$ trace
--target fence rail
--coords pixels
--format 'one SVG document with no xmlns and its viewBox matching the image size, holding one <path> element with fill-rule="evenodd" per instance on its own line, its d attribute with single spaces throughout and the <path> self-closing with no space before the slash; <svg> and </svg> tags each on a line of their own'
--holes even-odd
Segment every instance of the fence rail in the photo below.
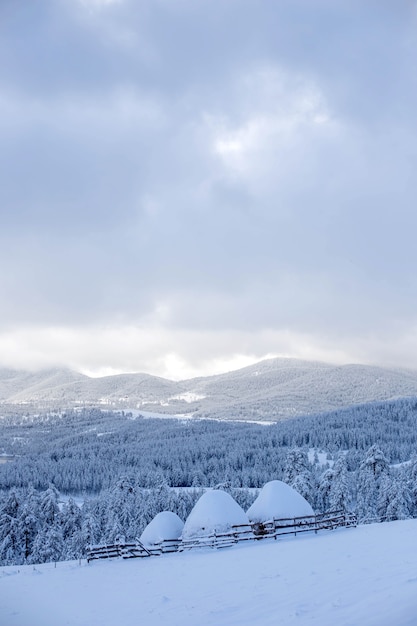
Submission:
<svg viewBox="0 0 417 626">
<path fill-rule="evenodd" d="M 232 526 L 230 531 L 219 533 L 214 532 L 208 535 L 200 535 L 182 539 L 167 539 L 160 542 L 151 547 L 145 546 L 138 540 L 127 543 L 104 544 L 89 547 L 87 554 L 87 561 L 120 557 L 124 559 L 150 557 L 174 552 L 194 549 L 209 548 L 219 549 L 231 546 L 243 541 L 254 540 L 261 540 L 265 538 L 276 538 L 280 536 L 308 532 L 317 532 L 321 530 L 330 530 L 340 527 L 351 527 L 357 525 L 357 520 L 354 514 L 341 511 L 332 511 L 326 513 L 301 517 L 274 519 L 264 522 Z"/>
<path fill-rule="evenodd" d="M 120 557 L 124 559 L 149 557 L 178 551 L 180 539 L 166 539 L 151 547 L 143 545 L 144 544 L 137 539 L 131 542 L 127 543 L 104 544 L 89 546 L 86 556 L 88 562 L 92 560 L 112 558 Z"/>
<path fill-rule="evenodd" d="M 300 517 L 273 519 L 266 522 L 252 524 L 254 534 L 257 539 L 268 537 L 276 538 L 281 535 L 294 534 L 305 532 L 316 532 L 320 530 L 331 530 L 340 527 L 349 527 L 357 525 L 356 515 L 341 510 L 328 512 L 322 514 Z"/>
<path fill-rule="evenodd" d="M 232 526 L 230 531 L 223 533 L 218 533 L 214 532 L 208 535 L 200 536 L 195 536 L 187 538 L 183 538 L 179 546 L 179 551 L 183 551 L 192 549 L 205 547 L 220 548 L 229 547 L 241 541 L 254 540 L 255 538 L 252 526 L 253 525 L 248 524 L 244 525 L 236 525 Z"/>
</svg>

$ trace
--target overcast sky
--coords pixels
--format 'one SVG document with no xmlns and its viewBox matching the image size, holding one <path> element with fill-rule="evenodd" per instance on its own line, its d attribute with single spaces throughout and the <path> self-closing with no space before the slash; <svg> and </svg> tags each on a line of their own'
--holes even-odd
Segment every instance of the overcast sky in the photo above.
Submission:
<svg viewBox="0 0 417 626">
<path fill-rule="evenodd" d="M 236 368 L 272 354 L 338 362 L 361 362 L 417 368 L 417 4 L 411 0 L 115 0 L 1 0 L 0 11 L 0 366 L 36 368 L 63 365 L 90 373 L 142 371 L 178 379 Z"/>
</svg>

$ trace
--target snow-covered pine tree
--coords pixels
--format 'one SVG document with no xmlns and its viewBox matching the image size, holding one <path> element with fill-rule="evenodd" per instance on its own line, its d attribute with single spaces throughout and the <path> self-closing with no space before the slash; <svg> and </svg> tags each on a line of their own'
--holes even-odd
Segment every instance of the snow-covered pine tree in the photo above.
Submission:
<svg viewBox="0 0 417 626">
<path fill-rule="evenodd" d="M 97 508 L 92 503 L 85 501 L 83 505 L 82 512 L 83 514 L 80 541 L 80 548 L 83 555 L 87 547 L 95 545 L 102 541 L 102 531 L 100 523 L 96 513 Z"/>
<path fill-rule="evenodd" d="M 316 509 L 321 512 L 325 512 L 330 510 L 330 505 L 329 501 L 333 482 L 334 478 L 334 474 L 333 469 L 326 469 L 323 473 L 319 482 L 317 491 L 316 504 Z"/>
<path fill-rule="evenodd" d="M 53 523 L 48 525 L 44 525 L 42 529 L 38 534 L 34 542 L 32 552 L 28 560 L 28 562 L 35 564 L 37 563 L 56 562 L 64 559 L 64 542 L 62 532 L 62 528 L 57 520 Z"/>
<path fill-rule="evenodd" d="M 386 457 L 377 445 L 373 445 L 367 452 L 359 468 L 357 480 L 357 510 L 358 520 L 364 522 L 379 519 L 378 508 L 379 493 L 382 480 L 389 475 L 389 466 Z"/>
<path fill-rule="evenodd" d="M 340 454 L 336 460 L 333 469 L 333 479 L 331 483 L 329 498 L 329 509 L 333 511 L 343 510 L 344 511 L 348 511 L 351 504 L 351 490 L 345 455 Z"/>
<path fill-rule="evenodd" d="M 20 514 L 21 504 L 16 489 L 12 489 L 5 500 L 0 513 L 0 562 L 5 565 L 15 563 L 20 564 L 24 562 L 24 552 L 21 526 L 18 519 Z"/>
<path fill-rule="evenodd" d="M 417 517 L 417 457 L 414 457 L 411 462 L 408 474 L 408 487 L 410 495 L 410 509 L 412 517 Z"/>
<path fill-rule="evenodd" d="M 380 501 L 382 500 L 386 505 L 383 511 L 381 506 L 378 511 L 381 515 L 381 519 L 388 521 L 407 519 L 411 517 L 410 511 L 411 507 L 411 499 L 409 489 L 405 479 L 401 474 L 394 476 L 390 476 L 388 480 L 383 481 L 380 492 Z M 383 490 L 386 490 L 385 497 L 381 498 Z"/>
<path fill-rule="evenodd" d="M 284 473 L 284 481 L 291 486 L 309 502 L 314 502 L 314 480 L 310 464 L 306 452 L 299 448 L 294 448 L 289 451 L 287 455 Z"/>
<path fill-rule="evenodd" d="M 20 517 L 20 522 L 23 544 L 24 556 L 26 562 L 30 557 L 37 534 L 39 530 L 39 511 L 38 509 L 39 499 L 36 491 L 31 489 L 24 503 Z"/>
<path fill-rule="evenodd" d="M 128 477 L 124 476 L 119 479 L 108 495 L 107 500 L 107 516 L 105 533 L 107 542 L 122 542 L 134 538 L 135 526 L 134 521 L 136 513 L 135 504 L 135 488 L 132 482 Z"/>
<path fill-rule="evenodd" d="M 39 510 L 41 519 L 44 524 L 49 525 L 53 525 L 60 518 L 59 499 L 59 493 L 53 484 L 50 484 L 47 490 L 41 494 Z"/>
<path fill-rule="evenodd" d="M 85 548 L 81 531 L 82 525 L 82 513 L 80 508 L 71 497 L 63 506 L 61 514 L 61 523 L 64 545 L 65 559 L 71 559 L 80 558 L 83 556 Z"/>
</svg>

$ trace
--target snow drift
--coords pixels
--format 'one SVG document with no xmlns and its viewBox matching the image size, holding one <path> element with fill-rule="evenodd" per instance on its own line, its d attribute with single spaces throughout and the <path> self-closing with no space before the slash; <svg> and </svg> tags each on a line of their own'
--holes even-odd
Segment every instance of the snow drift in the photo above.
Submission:
<svg viewBox="0 0 417 626">
<path fill-rule="evenodd" d="M 301 517 L 315 514 L 311 506 L 304 497 L 287 484 L 279 480 L 275 480 L 266 483 L 255 501 L 247 511 L 247 515 L 250 521 L 260 523 L 275 519 Z"/>
<path fill-rule="evenodd" d="M 186 520 L 183 531 L 182 536 L 185 539 L 195 536 L 206 536 L 213 533 L 226 532 L 230 530 L 233 525 L 249 525 L 248 517 L 243 510 L 229 494 L 221 490 L 211 490 L 204 493 L 197 502 Z"/>
<path fill-rule="evenodd" d="M 146 527 L 141 535 L 140 540 L 144 545 L 154 545 L 166 540 L 175 540 L 180 538 L 185 523 L 175 513 L 168 511 L 164 511 L 157 514 L 153 519 Z"/>
</svg>

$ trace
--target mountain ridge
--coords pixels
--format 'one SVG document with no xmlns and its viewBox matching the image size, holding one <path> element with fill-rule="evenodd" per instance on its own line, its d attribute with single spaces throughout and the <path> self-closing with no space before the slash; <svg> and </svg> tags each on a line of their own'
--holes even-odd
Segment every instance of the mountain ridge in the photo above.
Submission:
<svg viewBox="0 0 417 626">
<path fill-rule="evenodd" d="M 175 381 L 144 373 L 122 374 L 93 378 L 66 368 L 58 368 L 31 372 L 23 370 L 0 369 L 0 404 L 14 406 L 29 405 L 40 408 L 69 408 L 82 405 L 95 406 L 107 406 L 121 409 L 151 411 L 157 413 L 221 419 L 276 420 L 303 414 L 317 413 L 357 404 L 417 395 L 417 371 L 399 368 L 356 364 L 334 365 L 328 363 L 285 358 L 274 358 L 264 360 L 234 371 L 208 376 Z"/>
</svg>

